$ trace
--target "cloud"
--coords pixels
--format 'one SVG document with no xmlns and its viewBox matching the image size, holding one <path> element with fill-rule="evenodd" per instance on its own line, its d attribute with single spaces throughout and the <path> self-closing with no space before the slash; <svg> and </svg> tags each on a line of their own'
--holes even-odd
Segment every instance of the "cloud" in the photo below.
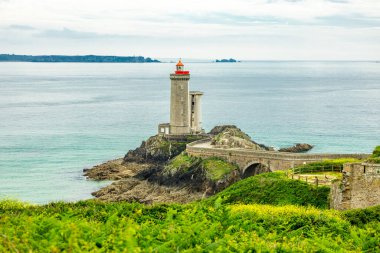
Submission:
<svg viewBox="0 0 380 253">
<path fill-rule="evenodd" d="M 10 29 L 15 30 L 35 30 L 35 28 L 27 25 L 11 25 L 7 27 Z"/>
<path fill-rule="evenodd" d="M 35 35 L 38 37 L 48 37 L 52 38 L 79 39 L 92 39 L 101 37 L 99 34 L 90 32 L 82 32 L 73 30 L 66 28 L 64 28 L 60 30 L 55 30 L 51 29 L 44 31 L 41 32 Z"/>
<path fill-rule="evenodd" d="M 262 58 L 278 59 L 307 57 L 314 58 L 380 58 L 380 1 L 376 0 L 243 0 L 194 0 L 180 4 L 175 0 L 140 1 L 111 0 L 107 1 L 93 0 L 39 0 L 30 5 L 30 0 L 11 0 L 0 6 L 0 46 L 3 50 L 24 51 L 28 50 L 45 51 L 75 52 L 124 54 L 133 53 L 145 55 L 151 52 L 153 57 L 172 57 L 185 51 L 182 55 L 188 57 L 205 57 L 220 58 L 221 53 L 228 57 L 237 57 L 249 59 Z M 346 48 L 344 54 L 338 49 Z"/>
<path fill-rule="evenodd" d="M 79 31 L 66 28 L 62 28 L 64 29 L 55 30 L 51 29 L 43 31 L 41 31 L 35 34 L 35 37 L 42 38 L 63 39 L 71 39 L 78 40 L 85 39 L 83 40 L 94 39 L 98 40 L 101 39 L 123 39 L 123 40 L 127 39 L 131 40 L 131 39 L 135 40 L 146 39 L 150 38 L 147 36 L 141 36 L 127 35 L 109 34 L 105 34 Z"/>
</svg>

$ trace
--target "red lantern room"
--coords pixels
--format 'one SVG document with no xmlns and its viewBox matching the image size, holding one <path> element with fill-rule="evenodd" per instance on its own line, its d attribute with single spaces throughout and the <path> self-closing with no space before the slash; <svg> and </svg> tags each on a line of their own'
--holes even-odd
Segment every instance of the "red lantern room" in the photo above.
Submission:
<svg viewBox="0 0 380 253">
<path fill-rule="evenodd" d="M 180 58 L 178 62 L 176 65 L 176 69 L 175 74 L 180 75 L 189 75 L 189 71 L 185 71 L 184 69 L 184 65 L 181 60 Z"/>
</svg>

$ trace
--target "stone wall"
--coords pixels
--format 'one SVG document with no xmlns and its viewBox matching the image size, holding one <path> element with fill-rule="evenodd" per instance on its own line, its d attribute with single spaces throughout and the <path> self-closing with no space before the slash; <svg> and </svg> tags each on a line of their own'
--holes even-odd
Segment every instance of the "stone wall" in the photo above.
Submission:
<svg viewBox="0 0 380 253">
<path fill-rule="evenodd" d="M 345 164 L 343 170 L 343 177 L 342 181 L 336 182 L 331 187 L 330 207 L 339 210 L 344 210 L 358 208 L 363 208 L 376 205 L 380 205 L 380 164 L 356 163 L 352 163 L 348 164 Z"/>
<path fill-rule="evenodd" d="M 212 157 L 219 157 L 231 163 L 237 164 L 243 174 L 246 168 L 255 163 L 259 163 L 266 166 L 270 171 L 285 170 L 292 168 L 296 166 L 318 161 L 325 159 L 349 158 L 356 158 L 360 159 L 367 158 L 369 154 L 315 154 L 293 153 L 270 151 L 259 151 L 255 150 L 234 148 L 235 149 L 214 148 L 209 144 L 210 140 L 200 140 L 187 145 L 186 152 L 193 156 L 205 158 Z"/>
</svg>

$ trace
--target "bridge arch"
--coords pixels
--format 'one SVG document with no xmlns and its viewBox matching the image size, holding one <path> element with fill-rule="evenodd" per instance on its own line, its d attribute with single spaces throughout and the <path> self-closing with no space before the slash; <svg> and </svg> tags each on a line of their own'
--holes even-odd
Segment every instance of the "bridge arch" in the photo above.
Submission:
<svg viewBox="0 0 380 253">
<path fill-rule="evenodd" d="M 245 178 L 263 173 L 272 172 L 267 166 L 259 162 L 255 161 L 248 164 L 242 171 L 242 178 Z"/>
</svg>

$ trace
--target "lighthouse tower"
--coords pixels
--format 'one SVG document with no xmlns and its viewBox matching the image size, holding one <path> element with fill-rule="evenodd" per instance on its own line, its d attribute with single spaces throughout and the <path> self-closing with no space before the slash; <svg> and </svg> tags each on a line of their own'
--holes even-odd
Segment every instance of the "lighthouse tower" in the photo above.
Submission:
<svg viewBox="0 0 380 253">
<path fill-rule="evenodd" d="M 184 65 L 180 59 L 176 66 L 176 71 L 172 74 L 170 74 L 171 86 L 170 112 L 170 134 L 178 135 L 183 134 L 190 134 L 190 117 L 189 88 L 190 72 L 184 70 Z"/>
<path fill-rule="evenodd" d="M 160 124 L 158 128 L 159 134 L 170 135 L 186 135 L 203 133 L 201 118 L 201 97 L 204 93 L 197 91 L 189 91 L 190 72 L 185 70 L 184 69 L 184 65 L 180 59 L 176 65 L 176 69 L 174 73 L 170 74 L 171 85 L 170 108 L 170 123 Z"/>
</svg>

